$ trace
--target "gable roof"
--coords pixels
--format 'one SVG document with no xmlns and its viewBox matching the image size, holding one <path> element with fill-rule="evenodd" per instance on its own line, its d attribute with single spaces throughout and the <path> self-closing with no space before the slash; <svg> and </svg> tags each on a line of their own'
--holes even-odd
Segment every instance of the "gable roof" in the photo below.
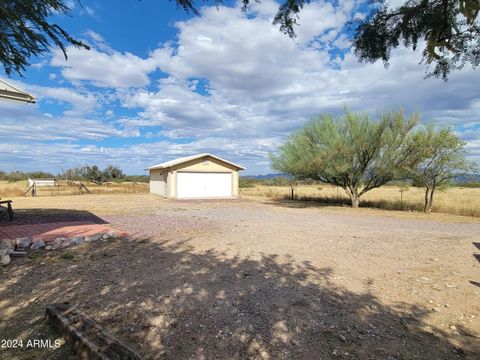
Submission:
<svg viewBox="0 0 480 360">
<path fill-rule="evenodd" d="M 212 154 L 208 153 L 200 153 L 202 154 L 198 154 L 190 156 L 179 158 L 162 163 L 149 167 L 145 170 L 160 169 L 168 168 L 170 167 L 193 160 L 204 157 L 209 157 L 213 158 L 237 168 L 240 170 L 245 170 L 245 167 L 243 167 L 239 165 L 221 158 Z"/>
<path fill-rule="evenodd" d="M 35 103 L 36 101 L 35 97 L 26 92 L 15 87 L 0 79 L 0 98 L 8 99 L 9 100 L 25 102 L 30 103 Z"/>
</svg>

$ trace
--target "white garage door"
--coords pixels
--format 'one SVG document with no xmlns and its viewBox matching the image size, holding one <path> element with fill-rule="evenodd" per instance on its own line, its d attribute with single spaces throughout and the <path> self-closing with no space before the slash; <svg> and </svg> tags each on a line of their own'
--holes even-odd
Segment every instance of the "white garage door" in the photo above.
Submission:
<svg viewBox="0 0 480 360">
<path fill-rule="evenodd" d="M 232 197 L 232 173 L 211 173 L 189 172 L 177 172 L 177 198 L 203 198 L 226 197 Z"/>
</svg>

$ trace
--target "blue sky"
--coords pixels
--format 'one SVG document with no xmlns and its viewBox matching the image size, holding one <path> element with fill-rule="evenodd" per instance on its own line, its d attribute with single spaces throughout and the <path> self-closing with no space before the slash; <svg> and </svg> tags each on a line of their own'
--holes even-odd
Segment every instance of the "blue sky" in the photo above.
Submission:
<svg viewBox="0 0 480 360">
<path fill-rule="evenodd" d="M 253 5 L 246 15 L 233 1 L 217 8 L 199 1 L 201 16 L 192 16 L 175 7 L 175 2 L 150 0 L 108 1 L 82 0 L 81 4 L 71 1 L 72 17 L 58 16 L 53 19 L 75 36 L 89 43 L 91 51 L 68 48 L 68 62 L 57 48 L 35 60 L 23 78 L 13 77 L 8 81 L 35 94 L 38 104 L 30 105 L 0 102 L 0 158 L 2 170 L 44 170 L 58 173 L 61 169 L 89 164 L 121 166 L 128 174 L 143 174 L 143 169 L 153 164 L 200 152 L 211 152 L 248 167 L 245 174 L 264 174 L 270 172 L 268 153 L 276 148 L 292 130 L 304 124 L 313 116 L 325 112 L 339 114 L 346 105 L 352 110 L 368 112 L 374 116 L 380 111 L 403 108 L 407 113 L 419 111 L 423 121 L 431 121 L 443 126 L 453 126 L 468 144 L 471 159 L 480 161 L 480 73 L 467 67 L 461 72 L 452 74 L 448 83 L 435 79 L 423 79 L 426 68 L 420 64 L 421 53 L 400 48 L 394 52 L 388 70 L 381 63 L 360 65 L 352 54 L 346 24 L 350 20 L 364 16 L 365 4 L 360 1 L 327 2 L 314 0 L 302 11 L 295 41 L 284 35 L 271 22 L 278 5 L 272 0 Z"/>
</svg>

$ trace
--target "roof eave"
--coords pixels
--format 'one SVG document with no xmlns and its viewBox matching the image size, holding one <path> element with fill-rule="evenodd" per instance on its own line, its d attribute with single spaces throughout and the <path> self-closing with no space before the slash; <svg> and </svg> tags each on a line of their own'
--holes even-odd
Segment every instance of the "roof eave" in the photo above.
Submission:
<svg viewBox="0 0 480 360">
<path fill-rule="evenodd" d="M 174 160 L 146 168 L 145 170 L 150 170 L 167 169 L 174 166 L 190 161 L 202 158 L 203 157 L 210 157 L 218 160 L 236 168 L 239 170 L 245 170 L 246 168 L 244 167 L 224 159 L 209 153 L 204 153 L 194 156 L 182 158 L 180 159 L 183 160 L 177 162 Z"/>
<path fill-rule="evenodd" d="M 3 98 L 8 100 L 25 102 L 28 103 L 36 103 L 36 101 L 35 97 L 31 96 L 30 94 L 17 92 L 13 92 L 8 90 L 2 89 L 0 89 L 0 98 Z"/>
</svg>

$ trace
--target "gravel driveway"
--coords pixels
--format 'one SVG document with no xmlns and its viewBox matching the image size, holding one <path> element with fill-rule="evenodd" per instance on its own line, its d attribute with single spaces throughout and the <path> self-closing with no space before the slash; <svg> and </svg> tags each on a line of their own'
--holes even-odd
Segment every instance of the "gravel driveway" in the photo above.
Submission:
<svg viewBox="0 0 480 360">
<path fill-rule="evenodd" d="M 83 245 L 73 249 L 73 259 L 63 259 L 60 254 L 46 254 L 41 258 L 19 260 L 0 273 L 0 309 L 6 320 L 0 326 L 0 332 L 16 337 L 25 330 L 25 324 L 34 329 L 42 326 L 41 314 L 47 303 L 69 300 L 150 359 L 262 358 L 267 359 L 476 359 L 480 350 L 480 266 L 475 254 L 480 254 L 480 223 L 441 222 L 378 211 L 373 212 L 329 207 L 306 207 L 302 204 L 249 201 L 189 202 L 170 202 L 138 196 L 143 201 L 141 209 L 127 213 L 90 210 L 98 217 L 135 235 L 135 240 Z"/>
</svg>

